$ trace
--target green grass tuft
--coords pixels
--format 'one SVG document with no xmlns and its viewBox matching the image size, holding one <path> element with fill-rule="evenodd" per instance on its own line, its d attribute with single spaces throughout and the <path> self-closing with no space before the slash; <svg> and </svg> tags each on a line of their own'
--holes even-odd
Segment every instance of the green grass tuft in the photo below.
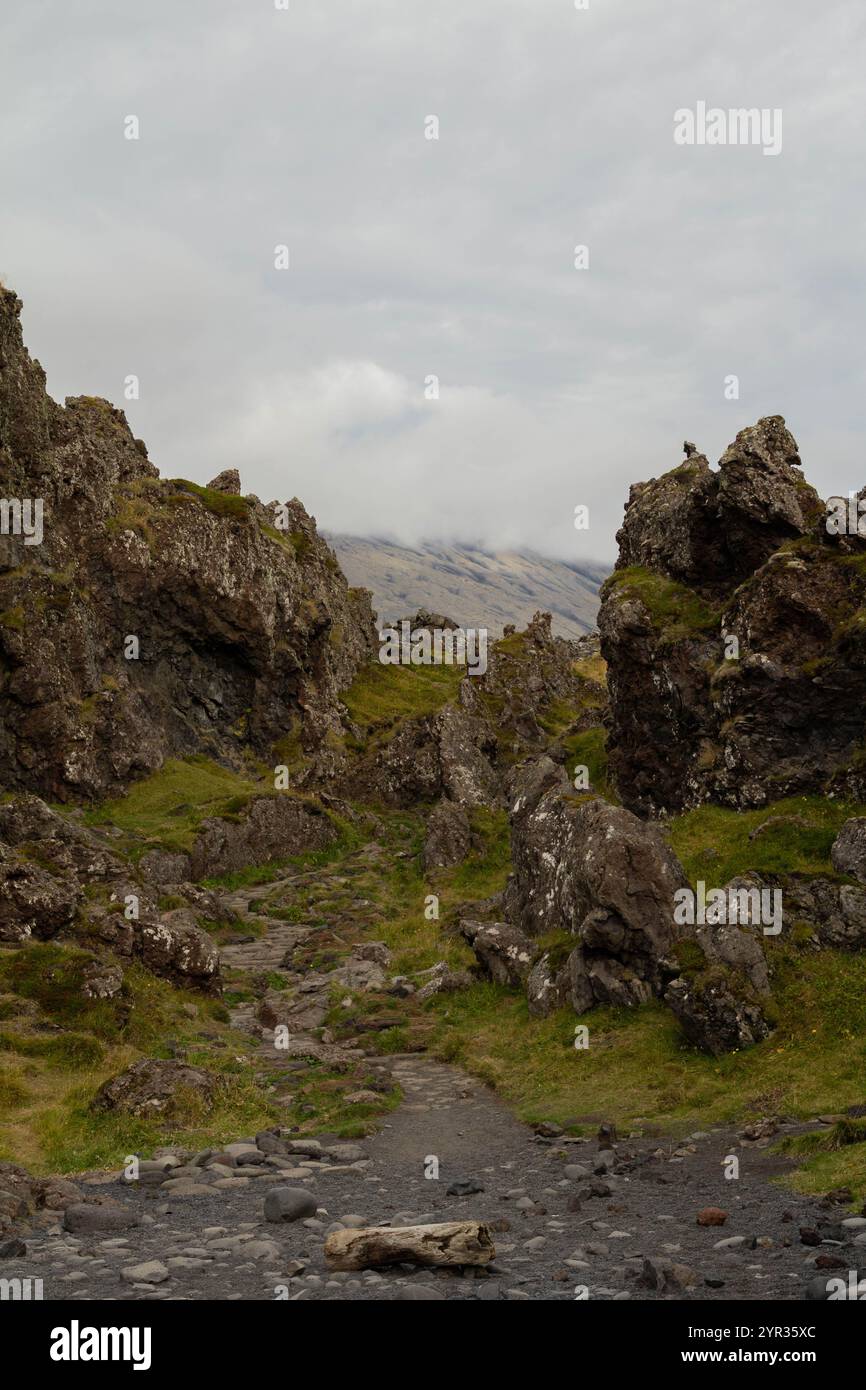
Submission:
<svg viewBox="0 0 866 1390">
<path fill-rule="evenodd" d="M 603 596 L 615 597 L 630 595 L 640 599 L 648 611 L 652 623 L 664 645 L 688 639 L 697 639 L 718 630 L 721 611 L 709 605 L 699 594 L 683 585 L 638 566 L 634 566 L 614 571 L 605 582 L 602 589 Z"/>
</svg>

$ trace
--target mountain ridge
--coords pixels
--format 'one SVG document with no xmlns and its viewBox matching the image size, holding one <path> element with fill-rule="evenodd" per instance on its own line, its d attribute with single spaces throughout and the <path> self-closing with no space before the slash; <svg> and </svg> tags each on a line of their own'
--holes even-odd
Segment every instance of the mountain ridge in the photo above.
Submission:
<svg viewBox="0 0 866 1390">
<path fill-rule="evenodd" d="M 380 624 L 393 621 L 424 608 L 443 613 L 465 627 L 486 627 L 497 634 L 510 624 L 524 628 L 538 609 L 551 612 L 557 633 L 573 639 L 588 634 L 595 625 L 599 604 L 598 591 L 612 567 L 601 562 L 556 560 L 527 547 L 498 550 L 479 545 L 426 541 L 412 547 L 385 537 L 365 537 L 327 531 L 321 532 L 333 548 L 350 584 L 370 588 Z"/>
</svg>

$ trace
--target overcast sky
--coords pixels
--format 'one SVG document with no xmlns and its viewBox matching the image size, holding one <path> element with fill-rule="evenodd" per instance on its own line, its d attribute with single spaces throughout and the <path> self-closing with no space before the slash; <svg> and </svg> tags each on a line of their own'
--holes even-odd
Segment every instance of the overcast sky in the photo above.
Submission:
<svg viewBox="0 0 866 1390">
<path fill-rule="evenodd" d="M 866 9 L 860 0 L 592 0 L 583 12 L 570 0 L 289 0 L 286 12 L 263 0 L 0 0 L 0 276 L 23 297 L 25 336 L 55 395 L 102 394 L 122 406 L 163 473 L 204 482 L 228 465 L 264 500 L 298 495 L 326 530 L 534 547 L 573 560 L 610 558 L 629 485 L 678 464 L 684 435 L 715 460 L 737 431 L 763 414 L 783 414 L 800 444 L 806 473 L 824 495 L 865 484 L 863 332 L 866 138 Z M 708 106 L 782 109 L 782 152 L 773 158 L 756 146 L 678 146 L 673 139 L 675 110 Z M 574 530 L 575 505 L 590 506 L 590 531 Z M 140 377 L 140 400 L 123 400 L 127 375 Z M 589 246 L 589 269 L 574 269 L 575 245 Z M 739 376 L 740 399 L 725 400 L 726 375 Z M 290 269 L 275 269 L 275 246 L 289 246 Z M 425 399 L 425 378 L 439 377 L 439 400 Z M 123 137 L 128 115 L 140 120 L 138 141 Z M 425 139 L 427 117 L 439 118 L 439 140 Z"/>
</svg>

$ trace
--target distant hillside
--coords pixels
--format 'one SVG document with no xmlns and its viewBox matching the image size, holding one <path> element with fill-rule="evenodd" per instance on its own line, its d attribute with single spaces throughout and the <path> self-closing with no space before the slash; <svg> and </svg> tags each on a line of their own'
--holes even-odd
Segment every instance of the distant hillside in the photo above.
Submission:
<svg viewBox="0 0 866 1390">
<path fill-rule="evenodd" d="M 551 559 L 530 551 L 491 552 L 467 545 L 450 546 L 426 543 L 415 549 L 380 539 L 331 534 L 327 536 L 351 585 L 371 588 L 380 623 L 413 614 L 419 607 L 444 614 L 464 626 L 486 627 L 497 634 L 508 622 L 524 628 L 537 609 L 552 612 L 555 632 L 562 636 L 578 637 L 595 628 L 598 608 L 598 587 L 610 570 L 601 564 L 578 565 Z"/>
</svg>

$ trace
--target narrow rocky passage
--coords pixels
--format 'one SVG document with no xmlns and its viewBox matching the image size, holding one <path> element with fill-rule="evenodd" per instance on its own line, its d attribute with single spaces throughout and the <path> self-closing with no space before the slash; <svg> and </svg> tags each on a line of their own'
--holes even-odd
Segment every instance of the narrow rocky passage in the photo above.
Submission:
<svg viewBox="0 0 866 1390">
<path fill-rule="evenodd" d="M 866 1261 L 866 1218 L 802 1197 L 773 1181 L 789 1164 L 768 1149 L 769 1132 L 746 1137 L 722 1128 L 692 1135 L 678 1144 L 638 1135 L 585 1139 L 529 1129 L 480 1081 L 423 1053 L 373 1056 L 361 1037 L 337 1046 L 321 1031 L 334 978 L 348 967 L 310 969 L 295 956 L 326 930 L 332 942 L 369 920 L 361 883 L 379 847 L 369 845 L 327 871 L 299 869 L 261 888 L 232 890 L 224 898 L 241 920 L 221 954 L 235 993 L 258 982 L 255 992 L 232 1005 L 233 1023 L 258 1038 L 257 1066 L 279 1102 L 310 1063 L 361 1064 L 385 1091 L 399 1085 L 403 1100 L 370 1138 L 347 1144 L 332 1133 L 306 1137 L 279 1126 L 212 1151 L 163 1150 L 132 1184 L 121 1174 L 93 1173 L 78 1180 L 88 1200 L 56 1213 L 56 1221 L 28 1239 L 26 1257 L 4 1261 L 4 1276 L 42 1277 L 46 1299 L 348 1300 L 803 1299 L 811 1282 Z M 368 1225 L 412 1225 L 475 1219 L 489 1224 L 497 1252 L 491 1266 L 457 1271 L 403 1265 L 351 1274 L 329 1270 L 323 1245 L 330 1230 Z M 365 961 L 356 934 L 351 943 L 353 970 L 377 979 L 375 952 Z M 276 1221 L 265 1200 L 275 1186 L 292 1189 Z M 290 1048 L 275 1049 L 272 1030 L 283 1018 L 290 1034 Z M 276 973 L 286 988 L 262 988 L 261 978 Z M 730 1154 L 739 1158 L 739 1177 L 724 1176 Z M 270 915 L 290 904 L 295 921 Z M 328 914 L 321 906 L 335 896 L 342 906 Z"/>
</svg>

